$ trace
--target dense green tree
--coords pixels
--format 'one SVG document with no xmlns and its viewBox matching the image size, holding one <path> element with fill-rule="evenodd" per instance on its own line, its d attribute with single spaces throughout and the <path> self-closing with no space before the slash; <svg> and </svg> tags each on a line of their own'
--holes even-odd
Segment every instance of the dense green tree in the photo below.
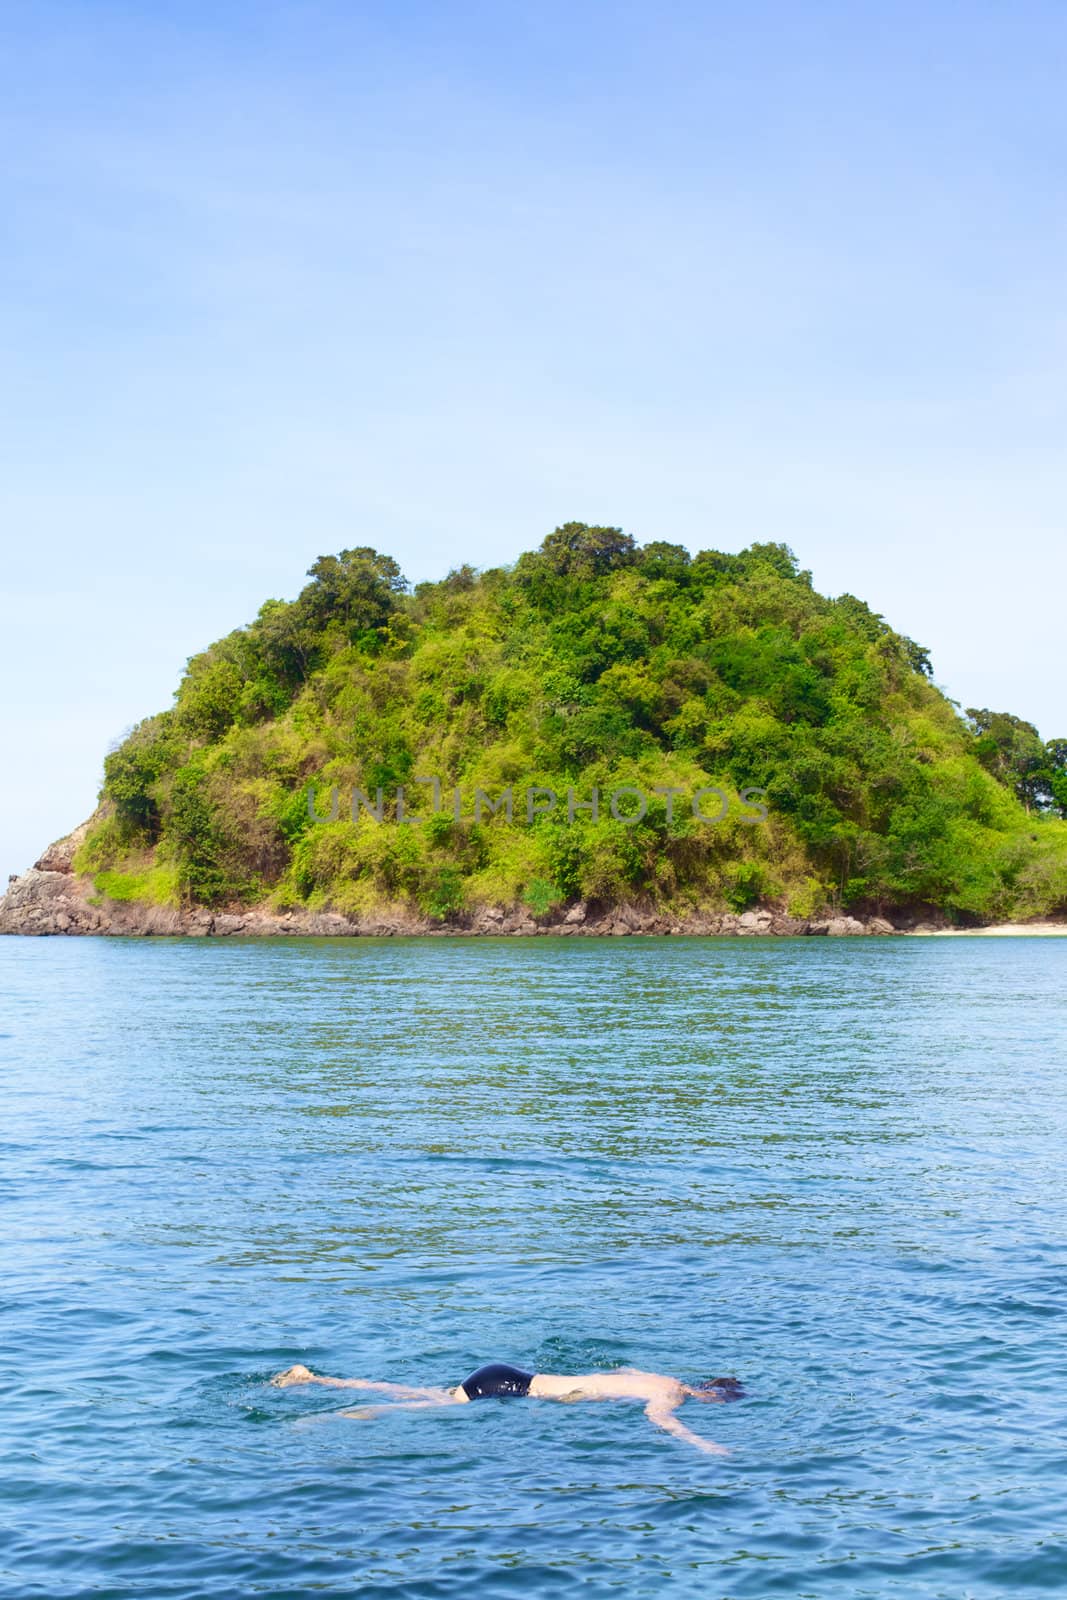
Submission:
<svg viewBox="0 0 1067 1600">
<path fill-rule="evenodd" d="M 592 526 L 579 522 L 569 522 L 555 529 L 542 543 L 539 553 L 545 563 L 556 573 L 589 576 L 608 572 L 633 562 L 637 550 L 633 538 L 614 527 Z"/>
<path fill-rule="evenodd" d="M 1037 790 L 1039 801 L 1043 808 L 1053 811 L 1061 817 L 1067 818 L 1067 739 L 1052 739 L 1045 744 L 1043 765 L 1037 776 Z"/>
<path fill-rule="evenodd" d="M 1045 748 L 1035 727 L 1012 714 L 968 707 L 966 715 L 976 736 L 975 749 L 981 763 L 1001 781 L 1011 785 L 1028 810 L 1041 803 L 1045 792 L 1044 774 L 1046 766 Z"/>
<path fill-rule="evenodd" d="M 146 871 L 202 903 L 263 898 L 359 911 L 399 898 L 440 917 L 481 902 L 524 903 L 538 914 L 573 897 L 742 908 L 762 899 L 809 914 L 821 906 L 894 907 L 939 904 L 960 918 L 1043 913 L 1067 898 L 1067 740 L 1043 745 L 1032 726 L 1006 713 L 972 710 L 966 723 L 930 681 L 929 654 L 855 596 L 821 597 L 787 545 L 764 542 L 734 554 L 655 541 L 641 548 L 618 528 L 566 522 L 510 569 L 461 567 L 411 593 L 395 561 L 364 545 L 315 560 L 295 601 L 268 600 L 254 620 L 190 659 L 172 709 L 138 727 L 105 762 L 105 816 L 86 846 L 85 863 L 141 883 Z M 568 823 L 565 807 L 526 822 L 520 791 L 531 784 L 582 798 L 628 784 L 655 797 L 634 823 L 586 810 Z M 723 789 L 735 798 L 722 825 L 708 826 L 655 791 Z M 519 822 L 471 812 L 475 792 L 497 796 L 516 785 Z M 746 826 L 739 796 L 746 787 L 765 790 L 766 822 Z M 330 816 L 332 788 L 344 795 L 334 821 L 311 822 L 304 790 L 312 784 L 319 816 Z M 433 816 L 425 776 L 441 780 L 443 809 Z M 401 788 L 422 823 L 397 824 Z M 458 787 L 463 801 L 458 821 L 448 797 Z"/>
<path fill-rule="evenodd" d="M 160 821 L 160 805 L 157 792 L 157 782 L 173 761 L 177 746 L 168 736 L 169 714 L 147 719 L 134 728 L 122 743 L 104 758 L 105 792 L 114 806 L 117 817 L 130 833 L 142 833 L 153 840 L 158 836 Z"/>
</svg>

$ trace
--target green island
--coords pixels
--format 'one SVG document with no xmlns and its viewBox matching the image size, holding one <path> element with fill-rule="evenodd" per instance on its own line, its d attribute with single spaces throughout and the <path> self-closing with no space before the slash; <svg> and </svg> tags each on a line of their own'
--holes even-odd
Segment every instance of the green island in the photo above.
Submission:
<svg viewBox="0 0 1067 1600">
<path fill-rule="evenodd" d="M 1067 739 L 1043 742 L 1032 726 L 1011 714 L 959 708 L 932 681 L 929 654 L 854 596 L 822 597 L 785 544 L 755 544 L 737 555 L 634 540 L 618 529 L 568 522 L 508 568 L 460 568 L 411 590 L 394 559 L 364 547 L 317 559 L 295 601 L 267 600 L 256 618 L 190 659 L 171 708 L 141 722 L 107 758 L 100 807 L 78 847 L 72 869 L 92 879 L 95 902 L 333 912 L 358 919 L 390 907 L 457 928 L 478 907 L 521 907 L 534 918 L 558 916 L 567 906 L 643 905 L 668 914 L 771 907 L 794 919 L 842 912 L 893 915 L 929 908 L 962 925 L 1052 916 L 1067 907 Z M 713 825 L 693 814 L 690 795 L 713 788 L 731 798 L 728 813 Z M 611 813 L 606 797 L 623 786 L 651 796 L 644 816 Z M 557 793 L 561 804 L 527 818 L 523 794 L 531 785 Z M 516 801 L 510 820 L 498 801 L 510 786 Z"/>
</svg>

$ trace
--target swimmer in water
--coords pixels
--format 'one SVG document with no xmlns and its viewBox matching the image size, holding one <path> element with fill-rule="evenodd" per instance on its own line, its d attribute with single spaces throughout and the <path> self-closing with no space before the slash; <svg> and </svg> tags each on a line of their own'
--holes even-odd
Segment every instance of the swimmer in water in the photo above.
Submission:
<svg viewBox="0 0 1067 1600">
<path fill-rule="evenodd" d="M 564 1401 L 631 1399 L 643 1401 L 645 1414 L 650 1422 L 707 1454 L 728 1455 L 728 1449 L 697 1435 L 674 1415 L 686 1398 L 717 1403 L 739 1398 L 744 1391 L 735 1378 L 719 1378 L 690 1386 L 674 1378 L 630 1368 L 578 1375 L 532 1374 L 506 1364 L 496 1363 L 482 1367 L 454 1388 L 418 1387 L 360 1379 L 343 1379 L 313 1374 L 307 1367 L 298 1364 L 270 1379 L 276 1387 L 313 1384 L 366 1391 L 391 1396 L 391 1404 L 341 1412 L 345 1416 L 367 1418 L 398 1407 L 418 1409 L 465 1403 L 484 1398 L 526 1397 Z"/>
</svg>

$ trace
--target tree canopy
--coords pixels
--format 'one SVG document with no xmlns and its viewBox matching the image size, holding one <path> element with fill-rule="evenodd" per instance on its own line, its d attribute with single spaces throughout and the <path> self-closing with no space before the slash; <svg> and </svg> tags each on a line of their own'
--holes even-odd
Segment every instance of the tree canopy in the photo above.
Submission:
<svg viewBox="0 0 1067 1600">
<path fill-rule="evenodd" d="M 354 912 L 401 900 L 437 916 L 480 904 L 648 901 L 677 909 L 774 903 L 806 915 L 823 906 L 889 909 L 933 904 L 962 919 L 1031 915 L 1067 902 L 1067 740 L 1042 741 L 1033 725 L 1009 714 L 971 708 L 963 718 L 931 680 L 930 654 L 856 596 L 821 597 L 787 545 L 761 542 L 735 554 L 656 540 L 642 546 L 618 528 L 566 522 L 511 566 L 480 572 L 465 564 L 411 592 L 395 560 L 365 545 L 317 558 L 295 600 L 267 600 L 255 619 L 191 658 L 171 708 L 144 721 L 105 761 L 104 812 L 81 851 L 82 869 L 131 875 L 192 901 L 315 905 Z M 519 783 L 590 796 L 592 788 L 763 790 L 767 822 L 746 825 L 737 807 L 715 828 L 655 797 L 639 824 L 593 813 L 537 815 L 530 823 L 462 805 L 457 819 L 449 796 L 494 795 Z M 335 821 L 312 822 L 306 805 L 308 785 L 328 816 L 330 791 L 384 793 L 383 821 L 343 803 Z M 408 809 L 421 797 L 421 824 L 397 824 L 396 788 L 404 785 Z M 430 813 L 425 776 L 438 778 L 444 800 Z"/>
</svg>

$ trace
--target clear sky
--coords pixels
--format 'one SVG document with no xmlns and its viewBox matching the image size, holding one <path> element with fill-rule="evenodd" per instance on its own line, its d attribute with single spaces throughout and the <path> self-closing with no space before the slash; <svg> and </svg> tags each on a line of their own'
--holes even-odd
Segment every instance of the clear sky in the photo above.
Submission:
<svg viewBox="0 0 1067 1600">
<path fill-rule="evenodd" d="M 932 651 L 936 678 L 955 699 L 1029 717 L 1046 737 L 1067 735 L 1062 668 L 1066 559 L 1067 11 L 1062 4 L 905 3 L 482 3 L 115 3 L 0 5 L 0 527 L 2 531 L 0 871 L 17 871 L 92 809 L 105 749 L 138 719 L 168 705 L 186 657 L 253 615 L 266 597 L 295 595 L 314 556 L 364 542 L 397 556 L 411 580 L 510 561 L 565 519 L 617 523 L 636 536 L 734 551 L 757 539 L 789 542 L 824 593 L 855 592 Z"/>
</svg>

